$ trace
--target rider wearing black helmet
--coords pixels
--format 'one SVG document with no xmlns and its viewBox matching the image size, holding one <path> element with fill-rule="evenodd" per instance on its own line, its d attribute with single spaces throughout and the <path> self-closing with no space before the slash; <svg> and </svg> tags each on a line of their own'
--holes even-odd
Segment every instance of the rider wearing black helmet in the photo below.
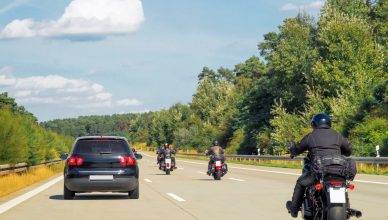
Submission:
<svg viewBox="0 0 388 220">
<path fill-rule="evenodd" d="M 217 158 L 221 159 L 222 163 L 224 163 L 225 159 L 224 154 L 224 150 L 220 147 L 218 142 L 217 140 L 213 140 L 212 145 L 208 150 L 205 151 L 206 155 L 210 155 L 210 161 L 209 161 L 207 174 L 210 175 L 210 171 L 212 163 L 214 163 L 214 159 Z"/>
<path fill-rule="evenodd" d="M 342 154 L 348 157 L 351 153 L 352 149 L 347 139 L 335 131 L 331 129 L 331 119 L 327 114 L 321 113 L 313 116 L 310 123 L 313 131 L 307 135 L 299 142 L 290 148 L 291 155 L 295 156 L 307 151 L 309 152 L 307 156 L 308 160 L 312 161 L 317 156 L 321 156 Z M 292 201 L 289 201 L 285 204 L 292 217 L 296 218 L 302 204 L 303 196 L 306 188 L 314 183 L 315 177 L 314 172 L 310 169 L 304 169 L 303 174 L 298 179 L 295 186 Z M 311 166 L 311 164 L 305 164 L 305 166 Z"/>
</svg>

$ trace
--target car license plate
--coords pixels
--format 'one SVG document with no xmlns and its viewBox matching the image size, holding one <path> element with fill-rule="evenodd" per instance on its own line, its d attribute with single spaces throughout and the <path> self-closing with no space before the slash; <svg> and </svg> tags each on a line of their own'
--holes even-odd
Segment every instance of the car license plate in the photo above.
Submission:
<svg viewBox="0 0 388 220">
<path fill-rule="evenodd" d="M 330 198 L 330 202 L 333 203 L 344 203 L 346 202 L 345 195 L 345 189 L 344 187 L 336 188 L 331 187 L 329 188 Z"/>
<path fill-rule="evenodd" d="M 113 175 L 90 175 L 89 178 L 89 180 L 93 181 L 108 180 L 113 180 Z"/>
<path fill-rule="evenodd" d="M 216 166 L 221 166 L 221 161 L 216 161 Z"/>
</svg>

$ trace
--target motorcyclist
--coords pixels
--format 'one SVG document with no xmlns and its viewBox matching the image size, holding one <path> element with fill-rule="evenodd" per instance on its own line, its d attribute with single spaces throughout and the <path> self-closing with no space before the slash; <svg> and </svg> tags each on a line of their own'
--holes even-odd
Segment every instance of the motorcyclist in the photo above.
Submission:
<svg viewBox="0 0 388 220">
<path fill-rule="evenodd" d="M 160 164 L 161 159 L 163 150 L 163 146 L 160 146 L 156 153 L 157 155 L 157 164 Z"/>
<path fill-rule="evenodd" d="M 214 163 L 215 159 L 220 159 L 223 164 L 225 160 L 224 154 L 224 150 L 219 146 L 219 144 L 217 140 L 215 140 L 212 143 L 212 145 L 208 150 L 207 149 L 205 153 L 208 157 L 210 154 L 210 160 L 208 164 L 208 169 L 207 174 L 210 175 L 211 168 L 213 163 Z"/>
<path fill-rule="evenodd" d="M 331 119 L 327 114 L 321 113 L 313 116 L 310 123 L 313 131 L 304 137 L 303 137 L 301 141 L 292 146 L 290 150 L 291 155 L 296 156 L 308 150 L 308 158 L 303 174 L 298 179 L 295 186 L 292 198 L 292 201 L 287 201 L 286 206 L 292 217 L 296 218 L 297 216 L 303 201 L 303 196 L 306 188 L 312 185 L 315 180 L 315 173 L 310 169 L 305 169 L 310 166 L 309 161 L 313 161 L 316 156 L 337 155 L 341 155 L 349 156 L 353 150 L 347 139 L 335 131 L 331 129 Z"/>
<path fill-rule="evenodd" d="M 171 159 L 172 164 L 174 164 L 174 168 L 176 168 L 175 158 L 171 155 L 174 154 L 176 154 L 176 150 L 172 150 L 170 146 L 170 144 L 166 143 L 164 144 L 164 148 L 161 153 L 161 157 L 160 161 L 161 160 L 167 157 L 168 155 Z"/>
</svg>

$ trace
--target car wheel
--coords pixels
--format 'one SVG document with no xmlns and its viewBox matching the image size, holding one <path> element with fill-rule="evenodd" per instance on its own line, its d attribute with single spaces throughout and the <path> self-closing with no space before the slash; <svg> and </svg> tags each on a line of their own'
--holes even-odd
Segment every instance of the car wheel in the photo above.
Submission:
<svg viewBox="0 0 388 220">
<path fill-rule="evenodd" d="M 138 186 L 133 190 L 128 192 L 129 198 L 132 199 L 139 199 L 139 183 Z"/>
<path fill-rule="evenodd" d="M 66 200 L 70 200 L 74 198 L 75 194 L 75 192 L 70 190 L 65 186 L 67 185 L 64 185 L 64 199 Z"/>
</svg>

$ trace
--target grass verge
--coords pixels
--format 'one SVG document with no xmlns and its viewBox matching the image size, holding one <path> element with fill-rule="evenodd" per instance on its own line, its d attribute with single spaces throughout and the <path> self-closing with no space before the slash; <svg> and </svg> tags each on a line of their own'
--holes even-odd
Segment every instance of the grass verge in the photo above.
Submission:
<svg viewBox="0 0 388 220">
<path fill-rule="evenodd" d="M 34 168 L 24 172 L 7 174 L 7 175 L 0 176 L 0 197 L 4 196 L 17 191 L 28 186 L 50 177 L 54 175 L 63 171 L 64 167 L 64 163 L 55 164 L 50 166 L 45 166 Z"/>
<path fill-rule="evenodd" d="M 287 168 L 296 169 L 302 169 L 302 165 L 300 161 L 285 161 L 269 160 L 264 162 L 250 161 L 239 161 L 235 160 L 227 159 L 228 164 L 229 163 L 239 164 L 250 165 L 268 167 Z M 388 166 L 381 166 L 377 169 L 376 165 L 362 164 L 357 164 L 357 170 L 359 174 L 363 174 L 380 175 L 388 176 Z M 202 156 L 194 156 L 180 155 L 176 155 L 177 158 L 188 159 L 207 161 L 209 160 L 208 157 Z"/>
</svg>

